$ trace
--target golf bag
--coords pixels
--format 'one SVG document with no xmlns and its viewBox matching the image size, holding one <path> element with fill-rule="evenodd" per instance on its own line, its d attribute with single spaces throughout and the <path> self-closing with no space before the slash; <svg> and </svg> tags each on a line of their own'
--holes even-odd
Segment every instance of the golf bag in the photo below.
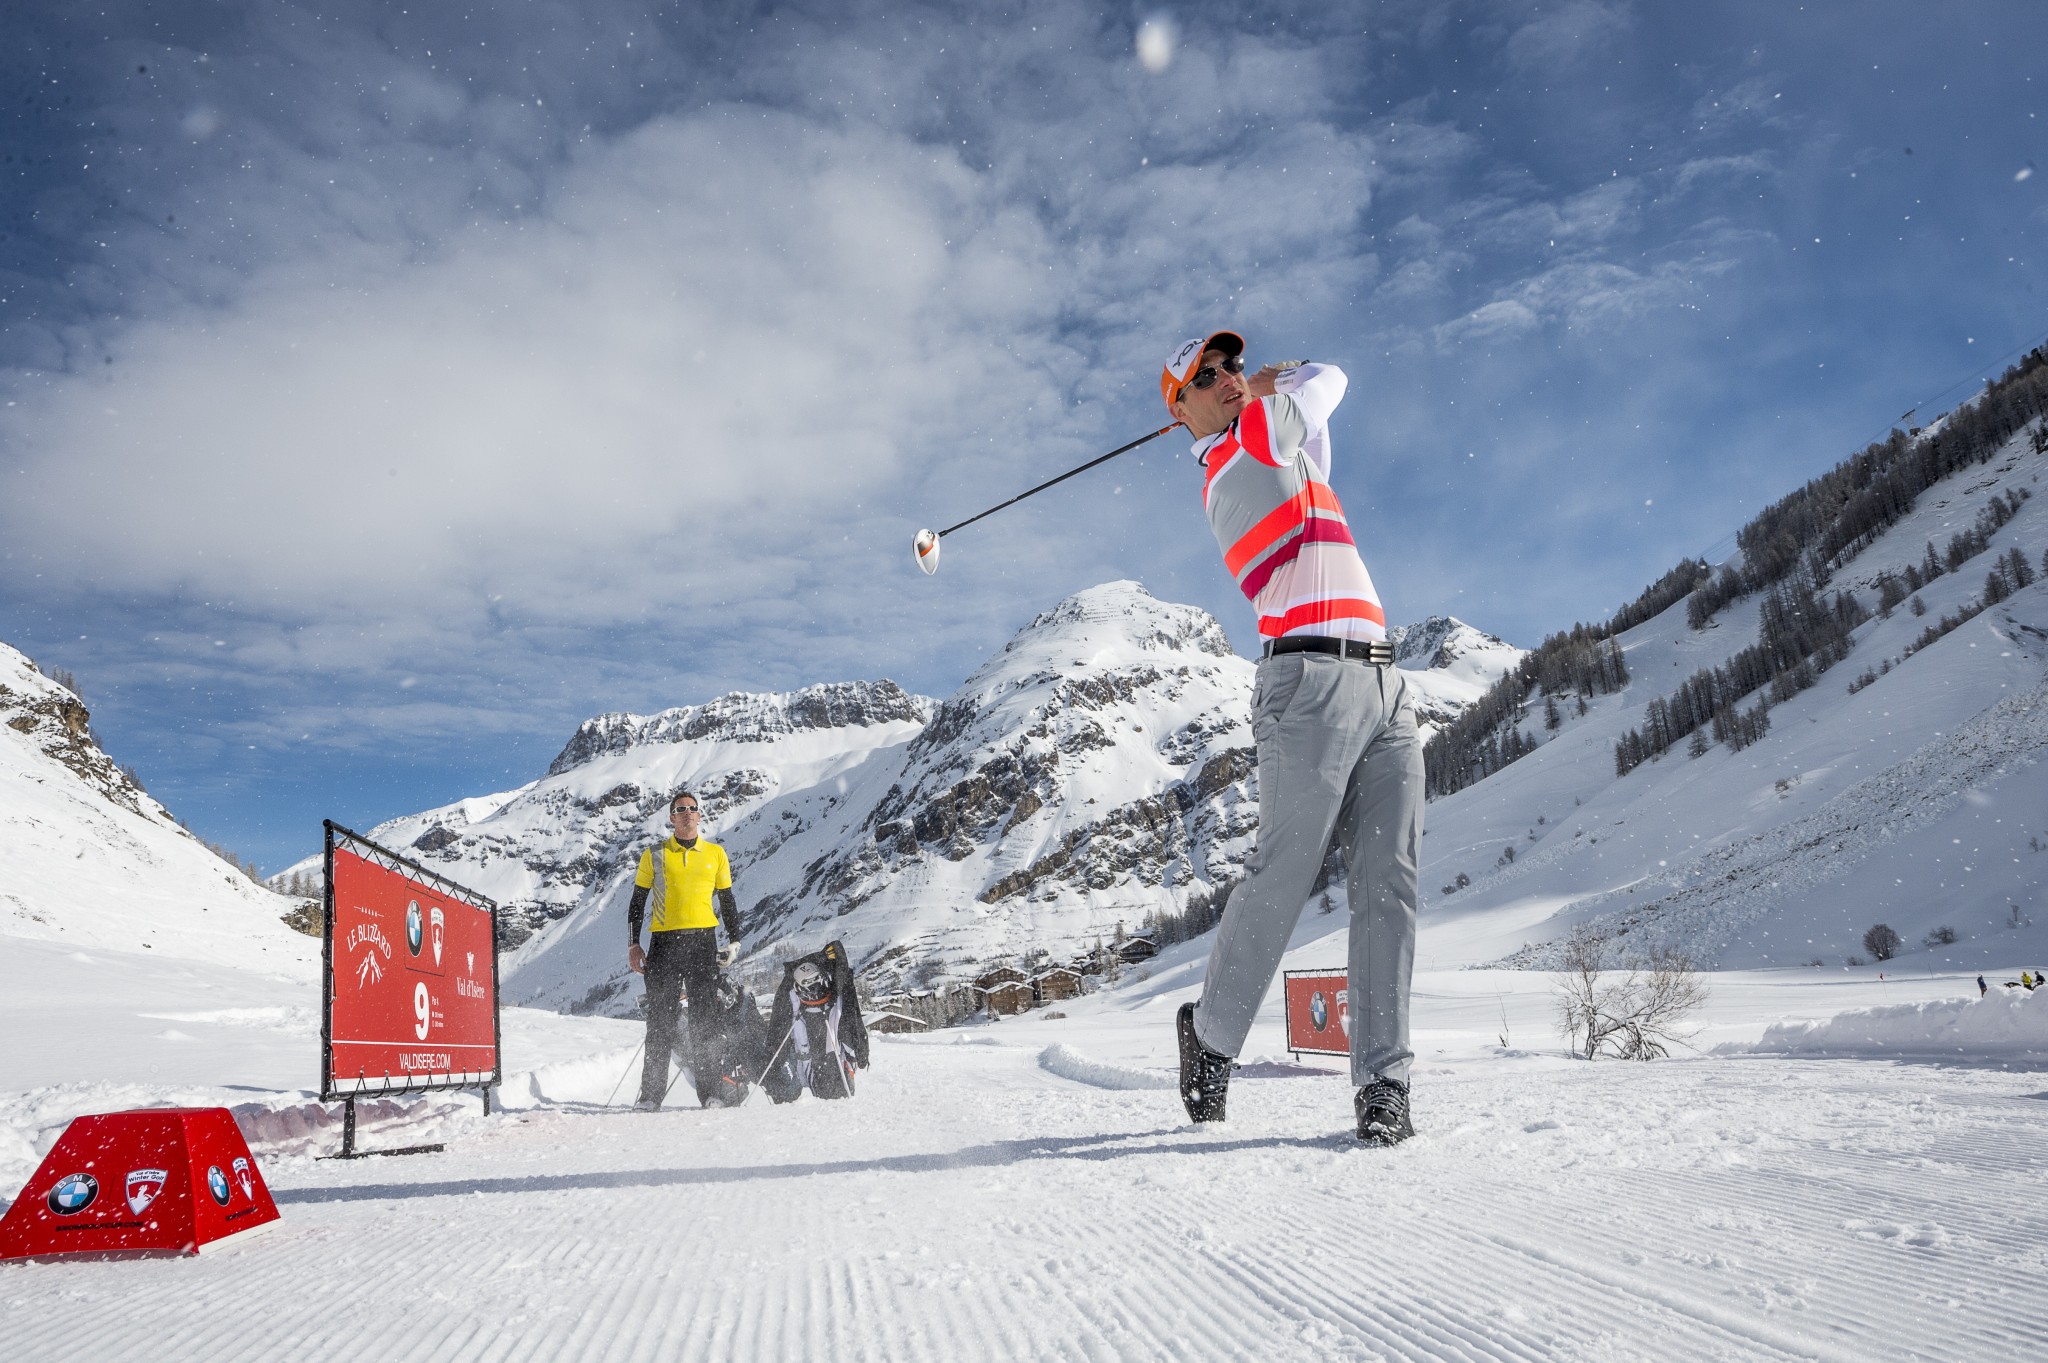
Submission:
<svg viewBox="0 0 2048 1363">
<path fill-rule="evenodd" d="M 823 1100 L 852 1097 L 855 1090 L 854 1073 L 869 1063 L 869 1040 L 856 995 L 855 983 L 841 943 L 835 940 L 819 951 L 790 962 L 775 996 L 768 1033 L 782 1041 L 760 1083 L 775 1103 L 792 1102 L 805 1088 Z"/>
<path fill-rule="evenodd" d="M 692 998 L 688 1012 L 690 1068 L 700 1102 L 704 1107 L 731 1107 L 743 1102 L 761 1066 L 768 1061 L 769 1034 L 756 1004 L 744 988 L 720 974 L 702 1002 Z"/>
</svg>

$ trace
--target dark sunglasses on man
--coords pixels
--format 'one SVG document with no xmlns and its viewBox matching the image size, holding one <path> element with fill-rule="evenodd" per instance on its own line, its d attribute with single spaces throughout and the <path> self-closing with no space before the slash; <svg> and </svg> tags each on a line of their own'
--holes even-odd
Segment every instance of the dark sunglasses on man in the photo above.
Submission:
<svg viewBox="0 0 2048 1363">
<path fill-rule="evenodd" d="M 1191 378 L 1184 387 L 1203 392 L 1214 385 L 1222 371 L 1235 375 L 1241 375 L 1245 369 L 1245 362 L 1242 355 L 1231 355 L 1223 358 L 1219 364 L 1201 367 Z"/>
</svg>

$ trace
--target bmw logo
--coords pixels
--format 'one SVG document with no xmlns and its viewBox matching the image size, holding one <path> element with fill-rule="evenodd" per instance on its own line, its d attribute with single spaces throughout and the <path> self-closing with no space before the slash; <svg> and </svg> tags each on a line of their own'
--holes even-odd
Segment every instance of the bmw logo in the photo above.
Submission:
<svg viewBox="0 0 2048 1363">
<path fill-rule="evenodd" d="M 423 942 L 423 917 L 417 901 L 411 901 L 408 906 L 406 925 L 407 942 L 411 954 L 416 956 L 420 953 Z"/>
<path fill-rule="evenodd" d="M 1315 1030 L 1320 1031 L 1326 1028 L 1328 1021 L 1328 1004 L 1322 991 L 1314 991 L 1310 1000 L 1310 1019 Z"/>
<path fill-rule="evenodd" d="M 82 1212 L 96 1200 L 100 1185 L 92 1174 L 80 1172 L 68 1175 L 59 1181 L 47 1196 L 47 1205 L 54 1214 L 67 1216 Z"/>
<path fill-rule="evenodd" d="M 218 1165 L 208 1167 L 207 1179 L 208 1188 L 216 1202 L 223 1207 L 228 1205 L 232 1195 L 228 1178 Z"/>
</svg>

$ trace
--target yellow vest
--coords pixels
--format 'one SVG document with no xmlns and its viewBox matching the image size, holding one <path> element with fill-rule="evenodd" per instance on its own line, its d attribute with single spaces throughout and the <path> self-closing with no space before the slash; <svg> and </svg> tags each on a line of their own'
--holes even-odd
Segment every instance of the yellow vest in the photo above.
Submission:
<svg viewBox="0 0 2048 1363">
<path fill-rule="evenodd" d="M 700 837 L 693 848 L 685 848 L 672 836 L 657 847 L 643 851 L 635 878 L 636 887 L 650 889 L 651 930 L 656 932 L 690 928 L 710 928 L 720 925 L 713 903 L 713 892 L 732 887 L 730 867 L 724 848 Z"/>
</svg>

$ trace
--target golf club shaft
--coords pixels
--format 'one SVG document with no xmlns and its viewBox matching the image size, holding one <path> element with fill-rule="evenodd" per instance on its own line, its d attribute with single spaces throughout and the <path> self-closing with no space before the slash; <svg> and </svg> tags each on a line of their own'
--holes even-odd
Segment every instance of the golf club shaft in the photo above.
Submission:
<svg viewBox="0 0 2048 1363">
<path fill-rule="evenodd" d="M 1180 423 L 1176 422 L 1140 438 L 1017 495 L 976 515 L 935 533 L 940 538 L 1051 487 L 1065 480 L 1138 447 L 1175 429 Z"/>
</svg>

